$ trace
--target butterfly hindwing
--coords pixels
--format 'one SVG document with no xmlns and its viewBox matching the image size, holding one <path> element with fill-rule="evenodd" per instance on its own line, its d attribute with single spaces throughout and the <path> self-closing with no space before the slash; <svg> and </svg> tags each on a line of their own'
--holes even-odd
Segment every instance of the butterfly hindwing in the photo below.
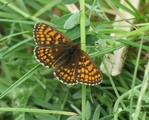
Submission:
<svg viewBox="0 0 149 120">
<path fill-rule="evenodd" d="M 102 77 L 100 72 L 96 65 L 94 64 L 90 58 L 85 52 L 80 49 L 78 55 L 78 60 L 76 66 L 77 66 L 75 72 L 75 77 L 76 81 L 77 81 L 82 84 L 90 85 L 94 86 L 92 85 L 96 85 L 102 82 Z"/>
<path fill-rule="evenodd" d="M 66 60 L 66 63 L 58 67 L 54 72 L 55 76 L 62 82 L 66 84 L 71 84 L 71 85 L 79 83 L 74 79 L 76 65 L 75 60 L 75 58 L 71 58 L 71 60 L 70 58 L 68 63 Z"/>
<path fill-rule="evenodd" d="M 59 57 L 63 54 L 64 54 L 65 50 L 63 47 L 57 47 L 59 46 L 51 47 L 41 47 L 37 46 L 36 48 L 35 46 L 34 53 L 37 60 L 38 61 L 43 65 L 49 67 L 51 67 Z"/>
</svg>

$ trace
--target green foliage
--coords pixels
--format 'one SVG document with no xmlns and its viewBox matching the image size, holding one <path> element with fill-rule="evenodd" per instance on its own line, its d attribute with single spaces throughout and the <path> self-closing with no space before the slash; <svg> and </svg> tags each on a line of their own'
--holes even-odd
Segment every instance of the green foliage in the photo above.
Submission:
<svg viewBox="0 0 149 120">
<path fill-rule="evenodd" d="M 0 120 L 12 119 L 29 120 L 81 120 L 82 112 L 82 105 L 85 104 L 85 114 L 82 115 L 88 120 L 129 120 L 149 120 L 149 105 L 148 107 L 149 99 L 148 79 L 149 73 L 148 57 L 149 49 L 149 37 L 148 32 L 149 28 L 148 19 L 148 14 L 149 10 L 146 2 L 140 0 L 140 6 L 143 6 L 141 10 L 135 9 L 131 3 L 127 0 L 126 0 L 130 7 L 129 9 L 118 1 L 111 0 L 112 4 L 116 9 L 120 8 L 130 13 L 135 17 L 131 18 L 138 22 L 134 28 L 138 28 L 130 32 L 131 31 L 122 30 L 121 27 L 129 27 L 124 25 L 118 27 L 120 29 L 114 29 L 115 23 L 120 21 L 114 21 L 112 12 L 105 13 L 106 10 L 114 12 L 108 4 L 107 1 L 99 0 L 87 0 L 85 5 L 86 9 L 85 17 L 86 17 L 85 25 L 86 29 L 86 50 L 98 66 L 99 66 L 106 53 L 114 53 L 112 52 L 129 44 L 129 47 L 124 67 L 120 75 L 113 77 L 108 74 L 103 76 L 104 80 L 101 84 L 96 86 L 86 87 L 86 102 L 82 104 L 82 99 L 83 96 L 81 91 L 82 87 L 80 84 L 72 86 L 70 86 L 60 83 L 53 74 L 53 69 L 46 68 L 40 65 L 35 59 L 33 52 L 35 45 L 33 38 L 33 32 L 34 24 L 38 22 L 42 22 L 50 25 L 58 29 L 75 42 L 80 42 L 80 25 L 79 21 L 81 16 L 80 12 L 73 14 L 66 8 L 65 4 L 69 4 L 74 3 L 79 9 L 79 1 L 75 0 L 11 0 L 0 0 Z M 120 36 L 114 37 L 110 36 L 111 33 L 115 33 Z"/>
</svg>

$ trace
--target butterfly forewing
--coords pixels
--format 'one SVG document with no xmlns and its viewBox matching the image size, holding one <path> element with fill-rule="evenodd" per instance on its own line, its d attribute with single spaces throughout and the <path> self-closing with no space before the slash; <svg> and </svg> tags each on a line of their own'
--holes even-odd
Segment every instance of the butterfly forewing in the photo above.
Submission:
<svg viewBox="0 0 149 120">
<path fill-rule="evenodd" d="M 64 35 L 60 32 L 52 27 L 46 24 L 42 23 L 37 23 L 34 27 L 34 32 L 33 30 L 34 35 L 34 39 L 37 45 L 40 46 L 46 46 L 44 47 L 48 46 L 57 45 L 62 45 L 60 44 L 65 45 L 70 44 L 71 41 Z"/>
<path fill-rule="evenodd" d="M 37 60 L 43 65 L 49 67 L 51 67 L 58 58 L 63 54 L 64 54 L 67 48 L 68 46 L 69 48 L 69 44 L 73 44 L 70 40 L 61 33 L 52 27 L 46 24 L 42 23 L 37 23 L 34 27 L 34 32 L 33 30 L 34 35 L 34 39 L 36 43 L 38 46 L 34 49 L 34 53 Z"/>
</svg>

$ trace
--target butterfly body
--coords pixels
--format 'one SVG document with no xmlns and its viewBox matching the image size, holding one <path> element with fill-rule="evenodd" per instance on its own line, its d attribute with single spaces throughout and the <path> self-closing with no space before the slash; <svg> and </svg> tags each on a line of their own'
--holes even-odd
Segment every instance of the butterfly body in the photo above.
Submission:
<svg viewBox="0 0 149 120">
<path fill-rule="evenodd" d="M 33 31 L 35 41 L 37 45 L 37 47 L 35 47 L 34 52 L 36 59 L 43 65 L 47 67 L 53 67 L 54 69 L 54 73 L 58 79 L 62 82 L 66 84 L 75 84 L 79 83 L 89 85 L 96 85 L 100 83 L 101 83 L 102 79 L 101 73 L 100 72 L 96 65 L 95 65 L 87 54 L 82 50 L 81 49 L 78 43 L 74 43 L 68 38 L 63 34 L 57 30 L 50 26 L 46 24 L 42 23 L 37 23 L 34 28 L 34 33 Z"/>
<path fill-rule="evenodd" d="M 78 45 L 79 44 L 74 44 L 74 43 L 70 45 L 65 47 L 66 49 L 66 51 L 56 60 L 52 66 L 53 68 L 57 68 L 61 65 L 64 64 L 65 65 L 69 64 L 70 59 L 76 59 L 74 57 L 76 53 L 77 55 L 78 50 L 80 49 Z"/>
</svg>

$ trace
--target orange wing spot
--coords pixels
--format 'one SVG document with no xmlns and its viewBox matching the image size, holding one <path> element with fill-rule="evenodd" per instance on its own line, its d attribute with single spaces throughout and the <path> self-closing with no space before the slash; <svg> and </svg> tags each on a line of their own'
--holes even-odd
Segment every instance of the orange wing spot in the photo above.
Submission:
<svg viewBox="0 0 149 120">
<path fill-rule="evenodd" d="M 86 68 L 85 70 L 85 74 L 89 74 L 89 72 Z"/>
<path fill-rule="evenodd" d="M 67 72 L 68 73 L 72 72 L 68 69 Z"/>
<path fill-rule="evenodd" d="M 88 66 L 88 70 L 91 71 L 92 71 L 93 67 L 93 65 L 91 64 Z"/>
<path fill-rule="evenodd" d="M 73 75 L 73 72 L 68 73 L 71 75 Z"/>
<path fill-rule="evenodd" d="M 43 34 L 43 30 L 38 31 L 40 32 L 36 32 L 36 36 L 37 34 L 39 37 L 39 33 L 41 36 Z"/>
<path fill-rule="evenodd" d="M 47 47 L 45 50 L 46 52 L 50 50 L 48 49 Z"/>
<path fill-rule="evenodd" d="M 64 72 L 60 72 L 59 74 L 63 76 L 64 74 Z"/>
<path fill-rule="evenodd" d="M 92 77 L 91 80 L 94 81 L 95 79 L 95 77 Z"/>
<path fill-rule="evenodd" d="M 78 73 L 81 73 L 81 70 L 79 68 Z"/>
<path fill-rule="evenodd" d="M 99 73 L 98 75 L 99 79 L 101 76 Z"/>
<path fill-rule="evenodd" d="M 44 26 L 46 25 L 42 25 L 37 28 L 41 29 L 44 29 Z"/>
<path fill-rule="evenodd" d="M 90 75 L 89 78 L 90 82 L 92 78 L 91 77 Z"/>
<path fill-rule="evenodd" d="M 46 59 L 47 57 L 48 56 L 43 56 L 43 59 Z"/>
<path fill-rule="evenodd" d="M 83 62 L 78 62 L 78 65 L 81 65 L 82 63 Z"/>
<path fill-rule="evenodd" d="M 60 50 L 56 49 L 54 50 L 57 52 Z"/>
<path fill-rule="evenodd" d="M 49 57 L 52 59 L 54 59 L 54 57 L 52 56 Z"/>
<path fill-rule="evenodd" d="M 83 74 L 81 74 L 81 78 L 84 78 L 86 76 Z"/>
<path fill-rule="evenodd" d="M 45 55 L 42 53 L 39 54 L 41 58 L 43 56 Z"/>
<path fill-rule="evenodd" d="M 82 67 L 81 70 L 82 74 L 83 73 L 85 72 L 85 68 Z"/>
<path fill-rule="evenodd" d="M 63 42 L 67 42 L 67 40 L 66 39 L 62 39 Z"/>
<path fill-rule="evenodd" d="M 86 60 L 84 64 L 86 65 L 90 63 L 90 60 Z"/>
<path fill-rule="evenodd" d="M 97 73 L 97 69 L 94 68 L 93 71 L 95 73 Z"/>
<path fill-rule="evenodd" d="M 88 75 L 85 75 L 85 80 L 89 79 L 88 78 Z"/>
<path fill-rule="evenodd" d="M 52 29 L 50 26 L 47 30 L 51 31 Z"/>
<path fill-rule="evenodd" d="M 64 71 L 67 71 L 69 69 L 65 68 Z"/>
<path fill-rule="evenodd" d="M 58 40 L 57 42 L 56 40 L 55 44 L 59 44 Z"/>
<path fill-rule="evenodd" d="M 46 41 L 46 44 L 50 44 L 50 41 Z"/>
<path fill-rule="evenodd" d="M 40 49 L 39 52 L 42 53 L 45 51 L 42 49 Z"/>
<path fill-rule="evenodd" d="M 42 42 L 39 44 L 44 44 L 44 42 Z"/>
<path fill-rule="evenodd" d="M 51 38 L 49 37 L 45 40 L 50 41 L 51 41 Z"/>
<path fill-rule="evenodd" d="M 49 33 L 52 37 L 53 36 L 57 33 L 54 31 L 53 31 Z"/>
<path fill-rule="evenodd" d="M 51 61 L 48 59 L 46 59 L 46 63 L 49 63 Z"/>
<path fill-rule="evenodd" d="M 59 33 L 56 37 L 57 41 L 61 36 Z"/>
<path fill-rule="evenodd" d="M 39 40 L 44 41 L 45 41 L 45 38 L 42 38 Z"/>
<path fill-rule="evenodd" d="M 71 78 L 69 75 L 67 78 L 70 82 Z"/>
<path fill-rule="evenodd" d="M 51 57 L 51 54 L 48 54 L 49 57 Z"/>
<path fill-rule="evenodd" d="M 47 34 L 48 30 L 45 30 L 44 33 L 41 34 Z"/>
<path fill-rule="evenodd" d="M 39 36 L 42 38 L 44 38 L 44 35 L 42 34 Z"/>
<path fill-rule="evenodd" d="M 67 77 L 68 75 L 69 74 L 65 74 L 64 77 Z"/>
<path fill-rule="evenodd" d="M 82 56 L 82 59 L 85 59 L 86 57 L 87 56 Z"/>
<path fill-rule="evenodd" d="M 98 76 L 98 75 L 96 75 L 95 77 L 97 80 Z"/>
</svg>

